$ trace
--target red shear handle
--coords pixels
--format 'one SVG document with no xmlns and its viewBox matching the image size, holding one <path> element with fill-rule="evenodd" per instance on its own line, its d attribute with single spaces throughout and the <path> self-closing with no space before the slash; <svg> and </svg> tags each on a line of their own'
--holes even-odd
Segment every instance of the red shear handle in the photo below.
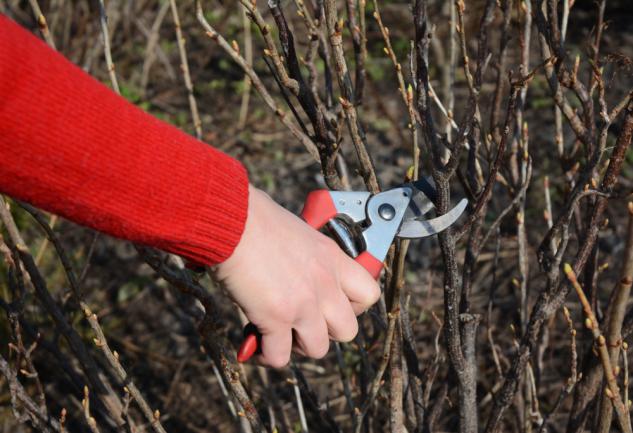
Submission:
<svg viewBox="0 0 633 433">
<path fill-rule="evenodd" d="M 262 336 L 255 325 L 249 322 L 244 328 L 243 332 L 244 336 L 244 339 L 237 353 L 237 361 L 241 363 L 245 362 L 250 359 L 253 355 L 257 354 L 261 354 L 261 342 Z"/>
<path fill-rule="evenodd" d="M 325 225 L 329 220 L 336 216 L 337 210 L 330 194 L 330 191 L 326 190 L 316 190 L 309 193 L 306 199 L 301 215 L 305 222 L 314 228 L 319 229 Z"/>
<path fill-rule="evenodd" d="M 379 260 L 372 255 L 367 251 L 365 251 L 355 258 L 355 261 L 366 269 L 374 278 L 374 279 L 378 279 L 381 272 L 383 266 L 383 262 Z"/>
<path fill-rule="evenodd" d="M 260 349 L 259 344 L 257 340 L 257 335 L 253 334 L 248 334 L 244 339 L 237 353 L 237 361 L 241 363 L 245 362 L 249 359 Z"/>
</svg>

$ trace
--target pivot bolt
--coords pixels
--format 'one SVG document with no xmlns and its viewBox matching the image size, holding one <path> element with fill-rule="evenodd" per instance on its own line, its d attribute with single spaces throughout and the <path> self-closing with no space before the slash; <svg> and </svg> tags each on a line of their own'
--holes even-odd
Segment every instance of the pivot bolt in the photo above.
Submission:
<svg viewBox="0 0 633 433">
<path fill-rule="evenodd" d="M 387 203 L 383 203 L 385 204 L 380 205 L 378 209 L 378 213 L 380 217 L 387 221 L 388 221 L 392 220 L 395 216 L 396 212 L 394 207 Z"/>
</svg>

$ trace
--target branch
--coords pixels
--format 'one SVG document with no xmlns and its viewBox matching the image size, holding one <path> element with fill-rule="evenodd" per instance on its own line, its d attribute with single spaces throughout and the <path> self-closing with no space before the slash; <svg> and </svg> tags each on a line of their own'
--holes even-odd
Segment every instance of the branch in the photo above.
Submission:
<svg viewBox="0 0 633 433">
<path fill-rule="evenodd" d="M 339 86 L 342 95 L 339 100 L 346 116 L 347 123 L 357 155 L 360 165 L 360 173 L 368 190 L 373 193 L 378 193 L 380 189 L 376 175 L 374 166 L 370 156 L 367 151 L 365 134 L 360 124 L 356 107 L 352 85 L 343 48 L 341 23 L 338 18 L 337 5 L 336 0 L 324 0 L 325 17 L 330 45 L 333 51 L 333 55 L 336 73 Z"/>
<path fill-rule="evenodd" d="M 620 348 L 622 344 L 622 338 L 621 331 L 626 311 L 626 307 L 630 294 L 633 281 L 633 203 L 629 202 L 628 206 L 629 218 L 624 256 L 622 267 L 619 280 L 611 295 L 609 305 L 606 316 L 606 328 L 605 332 L 611 364 L 617 365 L 620 354 Z M 598 432 L 603 433 L 607 433 L 610 429 L 612 417 L 612 406 L 607 398 L 602 398 L 600 405 L 600 414 L 598 418 Z M 627 405 L 629 400 L 625 397 L 624 401 Z"/>
<path fill-rule="evenodd" d="M 581 287 L 577 280 L 576 275 L 570 264 L 565 264 L 564 269 L 566 275 L 578 295 L 584 311 L 587 316 L 585 324 L 593 334 L 603 368 L 607 384 L 605 391 L 607 398 L 611 400 L 616 412 L 621 429 L 626 433 L 631 433 L 631 424 L 627 409 L 622 400 L 615 376 L 608 350 L 606 345 L 607 343 L 599 328 L 599 323 L 593 312 L 592 308 Z"/>
<path fill-rule="evenodd" d="M 0 370 L 6 379 L 8 383 L 11 396 L 11 404 L 16 420 L 23 422 L 28 419 L 35 429 L 44 433 L 61 432 L 60 424 L 55 420 L 50 418 L 30 397 L 18 380 L 17 374 L 9 365 L 5 358 L 0 355 Z M 25 410 L 22 416 L 18 410 L 20 407 Z"/>
<path fill-rule="evenodd" d="M 185 40 L 183 36 L 177 8 L 175 0 L 170 0 L 170 5 L 176 31 L 177 44 L 181 62 L 180 66 L 183 76 L 188 95 L 189 103 L 197 139 L 202 140 L 202 125 L 195 96 L 194 95 L 194 89 L 189 70 L 189 66 L 185 44 Z"/>
<path fill-rule="evenodd" d="M 104 0 L 99 0 L 100 25 L 104 47 L 104 53 L 107 67 L 113 89 L 118 94 L 120 94 L 120 89 L 115 71 L 115 67 L 112 58 L 110 43 L 110 37 L 108 27 L 108 19 L 105 7 Z"/>
</svg>

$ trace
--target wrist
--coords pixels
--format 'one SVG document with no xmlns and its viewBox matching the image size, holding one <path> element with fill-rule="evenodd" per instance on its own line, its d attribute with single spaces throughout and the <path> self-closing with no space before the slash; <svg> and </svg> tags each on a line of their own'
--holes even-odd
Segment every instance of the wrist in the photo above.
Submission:
<svg viewBox="0 0 633 433">
<path fill-rule="evenodd" d="M 257 235 L 253 233 L 257 231 L 256 227 L 258 220 L 258 213 L 261 213 L 262 201 L 266 199 L 270 200 L 266 194 L 249 183 L 247 187 L 247 201 L 242 233 L 233 250 L 229 256 L 223 261 L 219 263 L 217 267 L 220 278 L 229 270 L 239 266 L 238 264 L 245 254 L 251 239 Z"/>
</svg>

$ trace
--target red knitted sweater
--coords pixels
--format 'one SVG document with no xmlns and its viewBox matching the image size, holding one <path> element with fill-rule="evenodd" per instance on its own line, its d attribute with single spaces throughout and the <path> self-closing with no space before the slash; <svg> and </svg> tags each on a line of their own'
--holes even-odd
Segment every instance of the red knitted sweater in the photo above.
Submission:
<svg viewBox="0 0 633 433">
<path fill-rule="evenodd" d="M 228 258 L 239 241 L 247 215 L 248 189 L 247 173 L 239 162 L 144 112 L 117 95 L 48 47 L 40 40 L 4 16 L 0 15 L 0 191 L 76 222 L 119 238 L 159 248 L 203 264 L 216 264 Z"/>
</svg>

